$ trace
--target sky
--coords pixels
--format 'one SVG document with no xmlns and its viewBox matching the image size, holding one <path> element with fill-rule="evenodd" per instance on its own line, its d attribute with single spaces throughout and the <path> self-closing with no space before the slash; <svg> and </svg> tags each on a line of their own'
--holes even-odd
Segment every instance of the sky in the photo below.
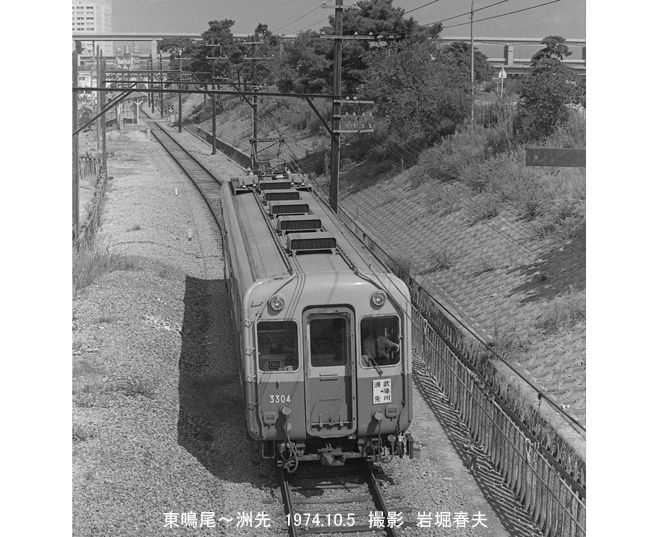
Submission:
<svg viewBox="0 0 661 537">
<path fill-rule="evenodd" d="M 333 10 L 321 8 L 322 0 L 113 0 L 113 30 L 120 32 L 160 31 L 165 32 L 190 32 L 201 33 L 207 26 L 207 21 L 228 18 L 235 20 L 234 33 L 251 33 L 259 22 L 267 23 L 270 29 L 277 33 L 294 34 L 308 27 L 317 29 L 326 23 Z M 476 36 L 493 37 L 541 37 L 549 35 L 561 35 L 568 38 L 586 38 L 586 13 L 585 0 L 563 0 L 538 8 L 478 23 L 479 19 L 544 3 L 550 0 L 505 0 L 504 2 L 475 13 L 474 32 Z M 463 13 L 470 9 L 470 0 L 439 0 L 408 15 L 423 23 L 433 22 Z M 410 9 L 426 4 L 432 0 L 394 0 L 394 6 Z M 444 30 L 443 34 L 447 36 L 469 36 L 470 27 L 465 25 Z M 494 3 L 498 0 L 475 0 L 474 5 L 475 10 Z M 446 26 L 468 22 L 468 15 L 444 22 Z M 335 0 L 328 0 L 327 5 L 333 5 Z M 350 4 L 354 0 L 345 0 L 344 4 Z"/>
</svg>

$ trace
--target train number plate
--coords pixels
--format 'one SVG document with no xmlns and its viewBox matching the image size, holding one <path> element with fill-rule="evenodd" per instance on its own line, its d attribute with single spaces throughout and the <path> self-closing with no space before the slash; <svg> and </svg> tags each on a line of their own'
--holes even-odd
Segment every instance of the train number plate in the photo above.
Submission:
<svg viewBox="0 0 661 537">
<path fill-rule="evenodd" d="M 275 394 L 269 394 L 269 403 L 291 403 L 291 397 L 289 394 L 285 395 Z"/>
<path fill-rule="evenodd" d="M 373 404 L 389 403 L 393 402 L 392 401 L 391 383 L 392 379 L 379 379 L 377 380 L 373 380 Z"/>
</svg>

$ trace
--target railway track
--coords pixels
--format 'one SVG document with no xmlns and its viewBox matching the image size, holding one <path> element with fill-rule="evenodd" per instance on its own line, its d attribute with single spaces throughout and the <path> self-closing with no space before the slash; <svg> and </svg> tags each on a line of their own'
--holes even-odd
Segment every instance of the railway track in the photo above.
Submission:
<svg viewBox="0 0 661 537">
<path fill-rule="evenodd" d="M 278 469 L 286 522 L 290 536 L 348 533 L 366 533 L 372 535 L 380 534 L 395 537 L 399 535 L 396 526 L 403 527 L 407 524 L 399 524 L 412 509 L 396 510 L 386 505 L 384 496 L 376 479 L 374 467 L 368 461 L 354 461 L 343 467 L 332 468 L 315 465 L 303 465 L 296 474 L 286 474 L 282 469 Z M 219 208 L 220 181 L 156 121 L 148 119 L 153 136 L 164 148 L 199 191 L 220 225 Z M 393 512 L 399 514 L 401 518 L 390 522 L 388 515 Z M 382 521 L 383 526 L 378 525 L 375 519 Z"/>
<path fill-rule="evenodd" d="M 282 468 L 278 469 L 289 535 L 295 537 L 306 535 L 332 535 L 340 533 L 368 533 L 372 535 L 378 534 L 396 537 L 401 534 L 397 530 L 398 525 L 401 529 L 407 525 L 404 521 L 410 509 L 394 509 L 387 505 L 375 475 L 374 467 L 366 460 L 347 462 L 346 466 L 330 468 L 316 465 L 301 466 L 295 474 L 286 474 Z M 389 515 L 392 511 L 401 516 L 398 521 L 389 522 Z M 376 527 L 376 519 L 381 519 L 382 527 Z"/>
<path fill-rule="evenodd" d="M 219 213 L 218 215 L 221 182 L 203 165 L 157 122 L 148 118 L 148 123 L 152 129 L 152 135 L 164 148 L 191 181 L 198 190 L 211 210 L 218 225 L 220 226 Z"/>
</svg>

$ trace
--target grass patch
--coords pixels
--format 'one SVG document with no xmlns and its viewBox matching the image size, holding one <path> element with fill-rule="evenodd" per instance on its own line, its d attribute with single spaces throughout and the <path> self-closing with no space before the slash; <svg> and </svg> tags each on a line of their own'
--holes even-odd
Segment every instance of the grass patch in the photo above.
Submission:
<svg viewBox="0 0 661 537">
<path fill-rule="evenodd" d="M 511 357 L 528 351 L 530 347 L 530 339 L 517 332 L 516 328 L 512 327 L 503 327 L 498 324 L 494 324 L 492 344 L 491 347 L 497 354 L 503 357 Z"/>
<path fill-rule="evenodd" d="M 456 256 L 447 248 L 443 248 L 429 255 L 423 265 L 417 273 L 422 276 L 439 271 L 449 270 L 456 262 Z"/>
<path fill-rule="evenodd" d="M 108 390 L 120 393 L 128 397 L 136 397 L 141 396 L 150 399 L 154 398 L 155 394 L 155 387 L 152 382 L 136 378 L 128 377 L 113 384 Z"/>
<path fill-rule="evenodd" d="M 585 201 L 586 189 L 584 168 L 525 167 L 525 148 L 523 144 L 517 145 L 509 126 L 499 123 L 490 128 L 477 126 L 474 130 L 460 129 L 457 133 L 442 140 L 433 147 L 423 152 L 419 159 L 420 177 L 439 182 L 452 182 L 465 187 L 472 195 L 471 225 L 495 217 L 505 206 L 515 208 L 520 215 L 531 222 L 535 233 L 542 238 L 550 236 L 564 241 L 575 237 L 585 223 Z M 568 120 L 559 125 L 548 138 L 528 144 L 541 147 L 576 148 L 585 147 L 585 117 L 579 114 L 570 114 Z M 459 209 L 460 203 L 450 203 Z"/>
<path fill-rule="evenodd" d="M 571 287 L 567 293 L 549 301 L 534 325 L 547 335 L 570 329 L 578 323 L 584 321 L 586 317 L 586 296 L 585 291 L 576 291 Z"/>
<path fill-rule="evenodd" d="M 413 261 L 412 257 L 404 254 L 399 251 L 391 256 L 395 266 L 391 267 L 394 273 L 397 277 L 401 278 L 408 275 L 413 275 L 414 268 Z"/>
<path fill-rule="evenodd" d="M 73 258 L 73 288 L 74 292 L 78 292 L 88 286 L 104 274 L 120 270 L 139 270 L 137 258 L 112 253 L 107 249 L 95 248 L 93 249 L 83 249 L 74 253 Z"/>
<path fill-rule="evenodd" d="M 74 443 L 85 442 L 95 437 L 95 432 L 92 427 L 80 424 L 73 424 L 72 431 L 72 439 Z"/>
</svg>

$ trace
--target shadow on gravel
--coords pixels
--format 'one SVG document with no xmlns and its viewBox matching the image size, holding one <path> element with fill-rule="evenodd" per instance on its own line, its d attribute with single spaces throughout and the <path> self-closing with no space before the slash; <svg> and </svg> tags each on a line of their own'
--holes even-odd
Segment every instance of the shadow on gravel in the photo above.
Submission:
<svg viewBox="0 0 661 537">
<path fill-rule="evenodd" d="M 540 300 L 548 300 L 568 292 L 570 284 L 577 291 L 585 290 L 586 284 L 586 239 L 585 226 L 571 242 L 555 248 L 547 253 L 537 262 L 519 267 L 514 270 L 523 274 L 526 279 L 525 283 L 511 290 L 510 296 L 520 293 L 529 295 L 520 302 L 532 302 Z"/>
<path fill-rule="evenodd" d="M 471 467 L 471 460 L 476 454 L 476 459 L 471 473 L 482 493 L 498 517 L 510 537 L 524 537 L 541 536 L 540 532 L 533 524 L 529 516 L 523 507 L 515 498 L 512 491 L 505 485 L 502 478 L 493 467 L 487 455 L 474 445 L 468 429 L 460 419 L 456 411 L 445 396 L 440 390 L 432 377 L 422 362 L 415 360 L 414 365 L 414 380 L 420 392 L 446 433 L 455 451 L 467 469 Z"/>
<path fill-rule="evenodd" d="M 271 465 L 259 455 L 256 444 L 248 439 L 246 433 L 243 391 L 239 378 L 239 366 L 234 330 L 229 312 L 230 300 L 223 280 L 205 280 L 186 276 L 181 354 L 179 362 L 179 398 L 178 443 L 192 455 L 212 474 L 222 480 L 237 482 L 265 483 L 273 481 Z"/>
</svg>

